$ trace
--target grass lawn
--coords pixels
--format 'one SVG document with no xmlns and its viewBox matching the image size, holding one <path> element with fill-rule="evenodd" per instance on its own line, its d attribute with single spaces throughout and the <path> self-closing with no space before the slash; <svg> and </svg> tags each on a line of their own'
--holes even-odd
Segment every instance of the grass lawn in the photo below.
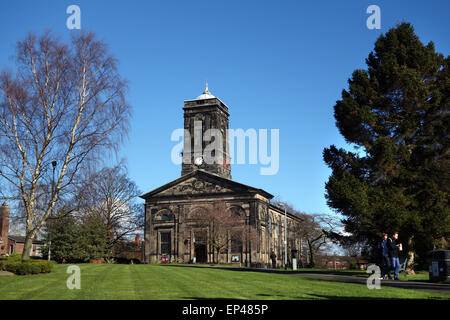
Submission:
<svg viewBox="0 0 450 320">
<path fill-rule="evenodd" d="M 450 295 L 430 293 L 422 291 L 383 287 L 379 290 L 370 290 L 364 285 L 323 281 L 304 278 L 296 275 L 241 271 L 207 268 L 200 268 L 181 266 L 162 265 L 79 264 L 81 271 L 81 290 L 69 290 L 66 286 L 66 280 L 70 275 L 66 273 L 68 265 L 55 265 L 54 273 L 23 276 L 0 276 L 0 299 L 147 299 L 155 300 L 164 299 L 170 300 L 191 299 L 284 299 L 387 299 L 391 298 L 410 299 L 450 299 Z"/>
</svg>

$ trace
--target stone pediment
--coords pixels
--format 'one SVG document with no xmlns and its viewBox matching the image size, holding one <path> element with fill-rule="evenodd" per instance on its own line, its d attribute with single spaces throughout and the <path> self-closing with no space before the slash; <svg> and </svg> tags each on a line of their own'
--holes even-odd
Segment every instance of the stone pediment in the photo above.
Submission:
<svg viewBox="0 0 450 320">
<path fill-rule="evenodd" d="M 187 180 L 173 186 L 154 195 L 155 196 L 178 196 L 200 194 L 209 194 L 226 193 L 230 193 L 234 191 L 226 186 L 221 185 L 217 182 L 206 181 L 198 178 L 191 178 Z"/>
<path fill-rule="evenodd" d="M 205 171 L 198 170 L 188 174 L 141 196 L 141 198 L 146 199 L 156 197 L 184 196 L 195 195 L 227 194 L 238 193 L 262 193 L 271 197 L 271 195 L 260 189 L 258 189 L 233 181 Z"/>
</svg>

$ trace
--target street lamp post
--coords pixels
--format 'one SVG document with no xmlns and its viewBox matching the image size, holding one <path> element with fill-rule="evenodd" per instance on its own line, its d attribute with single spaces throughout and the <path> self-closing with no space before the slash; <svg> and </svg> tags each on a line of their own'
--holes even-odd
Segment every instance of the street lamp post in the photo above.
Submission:
<svg viewBox="0 0 450 320">
<path fill-rule="evenodd" d="M 52 161 L 53 172 L 52 179 L 52 194 L 51 201 L 53 201 L 55 190 L 55 170 L 57 163 L 56 161 Z M 52 260 L 51 259 L 51 240 L 50 229 L 49 232 L 49 237 L 48 254 L 48 261 Z"/>
<path fill-rule="evenodd" d="M 287 270 L 287 210 L 286 206 L 282 203 L 278 203 L 280 207 L 284 207 L 284 262 L 285 270 Z"/>
</svg>

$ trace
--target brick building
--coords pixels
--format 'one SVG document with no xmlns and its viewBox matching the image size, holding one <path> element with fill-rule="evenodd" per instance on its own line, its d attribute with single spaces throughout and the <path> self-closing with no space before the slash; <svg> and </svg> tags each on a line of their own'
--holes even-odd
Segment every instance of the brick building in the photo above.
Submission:
<svg viewBox="0 0 450 320">
<path fill-rule="evenodd" d="M 10 210 L 6 203 L 3 203 L 1 207 L 0 208 L 0 256 L 4 256 L 10 253 L 10 249 L 8 245 L 9 220 Z"/>
<path fill-rule="evenodd" d="M 144 263 L 143 248 L 143 243 L 140 238 L 139 234 L 136 234 L 134 241 L 121 240 L 116 243 L 113 248 L 113 258 L 122 263 L 127 263 L 131 262 L 138 263 Z"/>
<path fill-rule="evenodd" d="M 9 255 L 13 253 L 22 253 L 24 248 L 25 238 L 24 236 L 16 235 L 9 235 L 9 223 L 10 209 L 5 202 L 3 204 L 0 208 L 0 256 L 5 256 Z M 31 249 L 30 256 L 34 257 L 38 257 L 42 256 L 40 250 L 40 249 L 43 244 L 42 241 L 34 240 Z"/>
<path fill-rule="evenodd" d="M 198 263 L 212 263 L 218 255 L 219 261 L 227 263 L 238 262 L 248 266 L 261 267 L 272 267 L 271 252 L 275 253 L 276 266 L 281 267 L 284 263 L 284 211 L 269 202 L 274 197 L 266 191 L 231 180 L 231 172 L 228 135 L 228 107 L 218 98 L 212 95 L 207 88 L 197 99 L 184 101 L 184 145 L 181 177 L 141 196 L 145 201 L 145 213 L 144 258 L 146 263 L 158 263 L 164 261 L 187 263 L 194 261 Z M 241 222 L 249 230 L 253 230 L 257 235 L 258 243 L 253 245 L 248 241 L 240 241 L 230 238 L 226 249 L 220 253 L 216 252 L 210 241 L 212 231 L 204 227 L 200 227 L 194 217 L 200 210 L 207 214 L 214 214 L 214 203 L 225 203 L 225 208 L 232 214 L 242 217 Z M 208 129 L 214 129 L 223 135 L 223 146 L 212 151 L 217 160 L 212 163 L 204 160 L 204 151 L 207 143 L 197 138 L 198 131 L 202 137 Z M 301 219 L 287 212 L 287 231 L 289 261 L 294 257 L 298 259 L 301 243 L 294 235 L 295 224 L 301 223 Z"/>
</svg>

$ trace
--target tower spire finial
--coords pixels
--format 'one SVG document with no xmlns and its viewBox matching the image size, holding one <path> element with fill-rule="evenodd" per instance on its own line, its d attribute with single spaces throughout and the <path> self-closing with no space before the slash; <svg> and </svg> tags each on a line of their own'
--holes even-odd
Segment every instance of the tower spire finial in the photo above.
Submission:
<svg viewBox="0 0 450 320">
<path fill-rule="evenodd" d="M 208 86 L 208 82 L 206 78 L 206 85 L 204 93 L 209 93 Z"/>
</svg>

